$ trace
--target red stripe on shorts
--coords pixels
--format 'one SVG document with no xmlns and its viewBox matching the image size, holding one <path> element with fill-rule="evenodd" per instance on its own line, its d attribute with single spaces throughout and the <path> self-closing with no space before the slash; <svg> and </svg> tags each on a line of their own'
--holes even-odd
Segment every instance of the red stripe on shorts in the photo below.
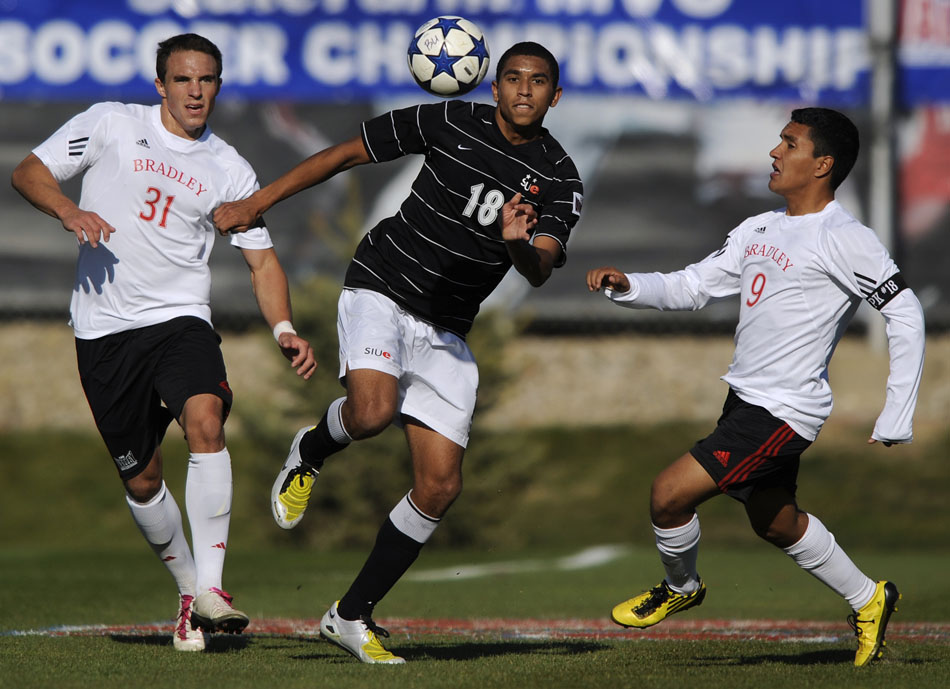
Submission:
<svg viewBox="0 0 950 689">
<path fill-rule="evenodd" d="M 719 487 L 723 491 L 730 485 L 746 480 L 752 472 L 769 458 L 776 456 L 783 446 L 794 437 L 795 433 L 786 422 L 774 432 L 765 443 L 753 453 L 740 462 L 718 483 Z"/>
</svg>

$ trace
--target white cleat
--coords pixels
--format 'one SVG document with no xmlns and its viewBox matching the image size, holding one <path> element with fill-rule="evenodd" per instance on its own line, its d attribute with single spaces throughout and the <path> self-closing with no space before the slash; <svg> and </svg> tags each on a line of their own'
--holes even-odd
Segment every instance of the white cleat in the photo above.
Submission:
<svg viewBox="0 0 950 689">
<path fill-rule="evenodd" d="M 248 625 L 249 619 L 246 614 L 233 608 L 231 604 L 233 599 L 231 595 L 219 588 L 212 588 L 197 596 L 192 604 L 191 615 L 192 626 L 197 629 L 201 629 L 210 633 L 221 632 L 240 634 Z"/>
<path fill-rule="evenodd" d="M 323 617 L 320 624 L 320 633 L 323 638 L 345 650 L 364 663 L 373 664 L 405 664 L 404 659 L 389 652 L 381 645 L 378 636 L 389 638 L 388 632 L 374 623 L 370 617 L 366 616 L 358 620 L 350 621 L 340 618 L 337 612 L 338 600 L 331 607 Z"/>
<path fill-rule="evenodd" d="M 309 426 L 299 430 L 292 442 L 288 456 L 276 478 L 272 487 L 271 498 L 272 515 L 277 525 L 284 529 L 293 529 L 304 515 L 313 487 L 319 473 L 316 469 L 303 463 L 299 450 L 300 443 L 304 435 L 316 426 Z"/>
<path fill-rule="evenodd" d="M 173 646 L 176 651 L 199 652 L 205 650 L 205 640 L 202 631 L 193 627 L 191 619 L 192 612 L 191 608 L 194 597 L 189 595 L 181 595 L 180 602 L 173 638 Z"/>
</svg>

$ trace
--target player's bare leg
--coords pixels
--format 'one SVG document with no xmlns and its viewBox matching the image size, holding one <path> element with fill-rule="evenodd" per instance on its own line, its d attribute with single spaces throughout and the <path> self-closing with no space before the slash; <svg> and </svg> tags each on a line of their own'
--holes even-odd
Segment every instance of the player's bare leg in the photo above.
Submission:
<svg viewBox="0 0 950 689">
<path fill-rule="evenodd" d="M 696 507 L 710 498 L 720 494 L 718 487 L 706 471 L 692 455 L 688 453 L 679 458 L 658 474 L 653 483 L 651 491 L 651 520 L 654 525 L 661 528 L 670 529 L 687 524 L 694 516 Z"/>
<path fill-rule="evenodd" d="M 714 481 L 692 455 L 687 453 L 671 464 L 655 478 L 651 492 L 651 516 L 658 551 L 666 572 L 664 580 L 652 589 L 615 606 L 611 616 L 613 621 L 624 626 L 642 628 L 658 623 L 670 615 L 700 605 L 705 597 L 706 589 L 696 570 L 700 532 L 699 520 L 694 508 L 720 492 Z"/>
<path fill-rule="evenodd" d="M 755 490 L 745 507 L 753 528 L 759 536 L 784 550 L 801 568 L 810 573 L 848 601 L 853 613 L 849 618 L 859 642 L 854 665 L 862 666 L 878 658 L 884 653 L 886 627 L 900 597 L 897 587 L 890 581 L 875 582 L 864 574 L 836 542 L 833 536 L 816 516 L 801 511 L 797 506 L 794 495 L 787 488 L 777 486 Z"/>
<path fill-rule="evenodd" d="M 272 517 L 282 529 L 292 529 L 302 520 L 316 481 L 325 460 L 330 456 L 345 449 L 352 441 L 375 436 L 387 427 L 393 420 L 398 399 L 397 379 L 390 374 L 371 369 L 346 370 L 347 395 L 332 402 L 317 425 L 300 428 L 293 440 L 287 457 L 272 485 L 271 496 Z"/>
<path fill-rule="evenodd" d="M 745 506 L 752 528 L 758 536 L 780 548 L 787 548 L 801 539 L 808 525 L 809 518 L 807 514 L 799 509 L 794 495 L 784 486 L 771 486 L 757 489 L 753 492 Z"/>
<path fill-rule="evenodd" d="M 462 482 L 461 468 L 464 449 L 431 429 L 411 419 L 404 418 L 404 428 L 413 462 L 414 476 L 413 489 L 398 503 L 380 529 L 373 550 L 345 596 L 328 610 L 321 621 L 321 633 L 323 637 L 346 650 L 364 663 L 398 664 L 405 661 L 386 650 L 379 639 L 389 634 L 372 620 L 373 609 L 410 567 L 446 512 L 461 492 Z"/>
</svg>

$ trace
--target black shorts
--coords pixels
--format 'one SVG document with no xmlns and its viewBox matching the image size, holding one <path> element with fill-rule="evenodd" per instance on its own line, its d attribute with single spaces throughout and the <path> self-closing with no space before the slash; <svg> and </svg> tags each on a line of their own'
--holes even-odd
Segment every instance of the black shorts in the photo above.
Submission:
<svg viewBox="0 0 950 689">
<path fill-rule="evenodd" d="M 730 389 L 716 428 L 710 435 L 696 443 L 690 452 L 716 482 L 722 492 L 745 503 L 756 488 L 777 485 L 787 488 L 791 494 L 795 494 L 801 454 L 812 442 L 799 435 L 785 422 L 771 415 L 766 409 L 743 401 Z"/>
<path fill-rule="evenodd" d="M 207 322 L 197 317 L 185 316 L 152 326 L 122 332 L 91 340 L 76 339 L 77 359 L 81 382 L 99 431 L 123 480 L 128 480 L 144 470 L 159 445 L 170 422 L 180 417 L 185 403 L 193 395 L 211 393 L 223 399 L 225 418 L 229 412 L 233 397 L 228 383 L 219 337 Z"/>
</svg>

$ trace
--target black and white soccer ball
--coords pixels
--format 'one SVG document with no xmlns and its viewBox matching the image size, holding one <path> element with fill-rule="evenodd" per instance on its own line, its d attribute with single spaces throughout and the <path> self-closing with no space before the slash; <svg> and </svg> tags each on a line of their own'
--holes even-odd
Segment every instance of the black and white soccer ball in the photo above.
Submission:
<svg viewBox="0 0 950 689">
<path fill-rule="evenodd" d="M 419 27 L 410 43 L 408 51 L 408 63 L 411 74 L 421 87 L 432 94 L 443 97 L 451 97 L 464 94 L 475 88 L 486 76 L 490 60 L 486 38 L 481 29 L 472 21 L 456 16 L 441 16 L 429 20 Z"/>
</svg>

